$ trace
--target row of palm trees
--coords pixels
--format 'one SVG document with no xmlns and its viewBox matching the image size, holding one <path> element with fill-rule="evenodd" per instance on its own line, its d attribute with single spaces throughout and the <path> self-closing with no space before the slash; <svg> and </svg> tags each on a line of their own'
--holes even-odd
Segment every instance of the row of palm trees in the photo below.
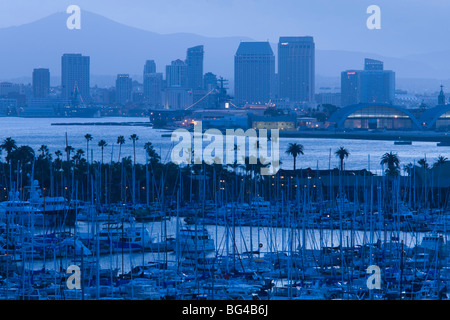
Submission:
<svg viewBox="0 0 450 320">
<path fill-rule="evenodd" d="M 381 158 L 380 165 L 386 166 L 385 174 L 389 176 L 398 176 L 400 173 L 400 160 L 397 154 L 392 152 L 383 154 Z M 294 161 L 293 169 L 296 170 L 296 161 L 298 156 L 304 154 L 304 148 L 302 144 L 294 143 L 290 143 L 287 148 L 286 153 L 292 156 Z M 350 153 L 346 148 L 341 146 L 334 153 L 336 157 L 340 159 L 340 170 L 343 171 L 344 169 L 344 160 L 349 157 Z M 433 164 L 431 168 L 435 168 L 443 165 L 450 161 L 446 156 L 439 155 Z M 417 164 L 422 168 L 427 169 L 431 169 L 426 159 L 423 158 L 418 160 Z M 413 167 L 413 163 L 409 163 L 403 166 L 403 168 L 405 173 L 410 174 L 411 170 Z"/>
<path fill-rule="evenodd" d="M 39 180 L 44 189 L 48 189 L 51 185 L 56 186 L 59 182 L 59 187 L 66 186 L 79 182 L 84 188 L 84 193 L 87 194 L 90 187 L 90 181 L 87 177 L 94 175 L 99 175 L 100 190 L 107 187 L 102 185 L 102 174 L 105 170 L 104 159 L 104 149 L 108 144 L 105 140 L 101 139 L 97 144 L 101 151 L 101 162 L 94 162 L 92 156 L 92 142 L 94 138 L 91 134 L 86 134 L 84 137 L 86 141 L 86 149 L 76 149 L 67 144 L 63 151 L 57 149 L 52 155 L 46 145 L 41 145 L 36 153 L 30 146 L 19 146 L 13 138 L 9 137 L 3 140 L 0 146 L 0 153 L 5 152 L 5 157 L 6 163 L 0 163 L 0 170 L 1 184 L 16 189 L 28 185 L 30 176 Z M 133 144 L 133 154 L 134 158 L 132 162 L 130 157 L 121 158 L 121 147 L 126 141 L 124 136 L 118 136 L 116 141 L 119 146 L 119 158 L 115 166 L 122 171 L 119 175 L 123 180 L 134 180 L 135 175 L 138 174 L 145 177 L 145 165 L 141 165 L 136 169 L 136 142 L 139 138 L 136 134 L 132 134 L 129 138 Z M 144 148 L 148 161 L 146 165 L 151 164 L 155 165 L 160 161 L 160 157 L 155 151 L 151 142 L 146 142 Z M 135 185 L 133 181 L 132 189 L 134 198 Z M 63 152 L 66 152 L 66 160 L 63 159 Z M 137 184 L 142 184 L 144 181 L 138 181 Z M 127 177 L 129 172 L 131 172 L 131 177 Z"/>
<path fill-rule="evenodd" d="M 293 157 L 294 163 L 293 169 L 295 172 L 296 168 L 296 162 L 297 156 L 305 154 L 304 153 L 304 147 L 302 144 L 296 143 L 290 143 L 285 153 L 290 155 Z M 339 158 L 340 160 L 340 169 L 343 170 L 344 161 L 350 154 L 348 150 L 344 147 L 339 147 L 335 152 L 335 156 Z"/>
<path fill-rule="evenodd" d="M 119 148 L 119 155 L 117 162 L 113 161 L 104 164 L 103 152 L 108 143 L 103 139 L 98 141 L 97 145 L 101 150 L 101 161 L 93 161 L 92 154 L 92 144 L 95 138 L 90 134 L 85 134 L 86 146 L 85 150 L 66 146 L 63 151 L 57 150 L 52 156 L 47 146 L 43 145 L 35 152 L 30 146 L 18 146 L 12 137 L 6 138 L 0 145 L 0 150 L 5 153 L 6 163 L 0 163 L 0 184 L 8 186 L 8 179 L 16 179 L 18 171 L 23 172 L 23 186 L 27 184 L 27 174 L 33 173 L 34 177 L 40 180 L 41 186 L 49 188 L 53 180 L 53 189 L 59 189 L 72 185 L 79 190 L 79 194 L 84 194 L 87 199 L 93 188 L 90 181 L 94 180 L 99 186 L 95 194 L 104 200 L 103 194 L 112 193 L 112 199 L 122 199 L 140 198 L 145 194 L 144 187 L 149 187 L 146 179 L 151 181 L 152 200 L 158 189 L 161 195 L 162 190 L 170 190 L 173 194 L 175 189 L 181 185 L 183 189 L 180 195 L 186 199 L 192 198 L 192 192 L 195 197 L 200 197 L 196 189 L 202 180 L 194 177 L 204 174 L 211 194 L 222 188 L 215 184 L 221 183 L 233 189 L 230 193 L 234 196 L 248 194 L 258 195 L 262 189 L 268 193 L 273 183 L 273 177 L 263 177 L 259 175 L 259 167 L 247 160 L 244 166 L 240 166 L 236 163 L 225 167 L 217 164 L 209 165 L 204 164 L 187 166 L 183 168 L 171 163 L 161 163 L 160 159 L 151 142 L 146 142 L 143 147 L 146 153 L 147 160 L 145 164 L 136 164 L 136 145 L 139 138 L 135 133 L 127 138 L 133 145 L 133 151 L 132 156 L 122 157 L 122 146 L 128 140 L 122 135 L 118 136 L 116 142 Z M 381 158 L 380 164 L 386 167 L 385 174 L 391 176 L 398 176 L 400 172 L 400 161 L 397 154 L 390 152 L 384 154 Z M 297 158 L 305 153 L 303 145 L 296 143 L 290 143 L 285 152 L 294 158 L 294 170 L 297 170 Z M 350 152 L 344 147 L 338 147 L 333 154 L 340 160 L 340 170 L 344 171 L 344 161 L 350 157 Z M 440 156 L 432 166 L 437 166 L 449 162 L 447 158 Z M 425 161 L 418 161 L 418 165 L 428 166 Z M 65 151 L 66 159 L 62 159 Z"/>
</svg>

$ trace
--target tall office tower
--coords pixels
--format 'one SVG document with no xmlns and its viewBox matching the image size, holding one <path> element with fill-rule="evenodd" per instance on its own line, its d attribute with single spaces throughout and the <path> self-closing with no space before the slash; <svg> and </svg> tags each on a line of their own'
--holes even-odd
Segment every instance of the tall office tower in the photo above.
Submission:
<svg viewBox="0 0 450 320">
<path fill-rule="evenodd" d="M 278 88 L 279 98 L 283 99 L 288 98 L 290 102 L 311 102 L 314 100 L 315 88 L 315 45 L 313 37 L 307 36 L 302 37 L 280 37 L 278 45 Z"/>
<path fill-rule="evenodd" d="M 151 106 L 156 107 L 161 105 L 162 103 L 163 77 L 163 73 L 156 73 L 156 64 L 154 60 L 147 60 L 144 67 L 143 78 L 143 90 L 144 98 Z"/>
<path fill-rule="evenodd" d="M 162 98 L 163 82 L 163 73 L 148 73 L 144 75 L 144 96 L 148 104 L 154 107 L 160 106 L 162 102 Z"/>
<path fill-rule="evenodd" d="M 62 57 L 62 83 L 62 97 L 65 99 L 76 99 L 81 98 L 81 100 L 86 102 L 90 100 L 90 57 L 79 54 L 64 54 Z"/>
<path fill-rule="evenodd" d="M 117 75 L 116 84 L 116 102 L 119 104 L 126 104 L 126 103 L 131 101 L 132 87 L 132 80 L 129 76 L 128 74 L 119 74 Z"/>
<path fill-rule="evenodd" d="M 147 74 L 152 73 L 156 73 L 156 64 L 154 60 L 147 60 L 144 66 L 144 75 Z"/>
<path fill-rule="evenodd" d="M 348 70 L 341 73 L 341 102 L 342 106 L 361 103 L 380 103 L 389 104 L 393 103 L 395 96 L 395 72 L 383 69 L 383 62 L 371 59 L 365 59 L 365 63 L 364 70 Z"/>
<path fill-rule="evenodd" d="M 176 60 L 171 62 L 171 65 L 166 66 L 166 84 L 168 88 L 173 87 L 178 87 L 187 88 L 187 65 L 182 60 L 178 59 Z"/>
<path fill-rule="evenodd" d="M 32 82 L 33 94 L 34 98 L 44 98 L 48 96 L 50 87 L 50 74 L 49 69 L 39 68 L 33 70 L 32 78 Z"/>
<path fill-rule="evenodd" d="M 361 78 L 360 73 L 362 71 L 354 70 L 348 70 L 341 73 L 341 106 L 346 106 L 359 103 L 360 99 L 359 95 Z"/>
<path fill-rule="evenodd" d="M 241 42 L 237 50 L 235 57 L 235 70 L 234 74 L 235 88 L 235 102 L 237 105 L 250 104 L 264 104 L 268 102 L 273 95 L 273 87 L 275 72 L 275 58 L 269 42 Z"/>
<path fill-rule="evenodd" d="M 193 90 L 199 90 L 203 89 L 203 60 L 204 54 L 203 45 L 201 45 L 186 49 L 187 50 L 186 62 L 187 68 L 187 87 Z"/>
</svg>

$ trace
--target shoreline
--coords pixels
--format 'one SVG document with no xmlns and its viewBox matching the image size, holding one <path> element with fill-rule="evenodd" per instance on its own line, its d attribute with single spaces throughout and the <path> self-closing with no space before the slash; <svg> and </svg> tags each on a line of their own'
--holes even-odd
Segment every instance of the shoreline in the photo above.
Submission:
<svg viewBox="0 0 450 320">
<path fill-rule="evenodd" d="M 290 132 L 286 131 L 280 131 L 279 136 L 282 138 L 312 138 L 335 139 L 371 140 L 400 141 L 432 142 L 450 142 L 450 135 L 444 132 L 440 133 L 436 132 L 414 131 L 414 132 L 399 131 L 393 132 L 340 132 L 318 131 L 295 131 Z"/>
</svg>

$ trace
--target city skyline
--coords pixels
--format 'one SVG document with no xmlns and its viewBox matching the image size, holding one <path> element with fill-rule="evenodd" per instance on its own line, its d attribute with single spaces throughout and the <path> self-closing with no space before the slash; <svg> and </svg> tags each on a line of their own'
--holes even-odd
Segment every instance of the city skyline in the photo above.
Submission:
<svg viewBox="0 0 450 320">
<path fill-rule="evenodd" d="M 226 78 L 232 80 L 233 55 L 240 41 L 254 40 L 264 42 L 267 36 L 256 39 L 238 37 L 224 38 L 207 38 L 186 33 L 180 34 L 160 35 L 126 26 L 82 9 L 83 28 L 72 32 L 65 27 L 66 13 L 55 14 L 27 25 L 21 25 L 16 28 L 0 28 L 0 39 L 7 42 L 17 38 L 23 38 L 24 42 L 17 42 L 13 48 L 3 49 L 6 60 L 0 63 L 1 72 L 0 80 L 5 81 L 26 82 L 31 80 L 29 69 L 37 67 L 50 68 L 52 76 L 51 82 L 60 81 L 55 77 L 59 72 L 59 66 L 54 64 L 56 54 L 67 52 L 83 52 L 97 58 L 92 69 L 92 83 L 103 87 L 114 84 L 116 74 L 129 73 L 135 80 L 142 81 L 141 63 L 135 62 L 148 59 L 149 55 L 144 53 L 152 53 L 155 60 L 161 68 L 171 61 L 184 55 L 188 47 L 202 43 L 209 56 L 205 58 L 204 71 L 222 75 Z M 449 87 L 448 75 L 450 68 L 444 55 L 434 54 L 429 57 L 425 55 L 396 58 L 391 55 L 381 56 L 373 52 L 364 52 L 362 44 L 356 51 L 323 50 L 324 42 L 314 34 L 301 31 L 298 35 L 315 37 L 316 43 L 316 72 L 319 87 L 333 85 L 339 81 L 339 74 L 342 70 L 356 68 L 360 60 L 367 57 L 384 61 L 387 68 L 396 70 L 399 78 L 399 85 L 409 91 L 415 91 L 418 86 L 425 86 L 427 90 L 433 90 L 442 83 Z M 122 41 L 122 47 L 106 42 L 102 42 L 103 49 L 94 43 L 95 39 L 114 36 L 115 32 Z M 33 30 L 58 41 L 49 41 L 45 49 L 38 41 L 39 37 L 27 40 Z M 30 49 L 24 43 L 28 43 L 40 53 L 26 59 L 22 58 L 22 64 L 17 58 Z M 128 53 L 129 59 L 118 59 L 123 53 L 124 47 L 129 47 Z M 276 55 L 278 38 L 269 40 Z M 148 37 L 146 44 L 140 44 L 137 38 Z M 175 41 L 176 44 L 167 51 L 169 41 Z M 292 35 L 292 31 L 288 31 L 280 36 Z M 117 52 L 117 55 L 107 55 L 112 51 Z M 91 27 L 98 24 L 99 30 Z M 128 40 L 122 37 L 129 35 Z M 433 51 L 432 45 L 428 50 Z M 158 72 L 165 72 L 159 68 Z"/>
</svg>

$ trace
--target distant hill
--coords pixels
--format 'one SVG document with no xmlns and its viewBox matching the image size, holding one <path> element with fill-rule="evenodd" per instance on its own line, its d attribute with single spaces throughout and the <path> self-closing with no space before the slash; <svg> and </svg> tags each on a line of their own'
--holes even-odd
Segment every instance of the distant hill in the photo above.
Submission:
<svg viewBox="0 0 450 320">
<path fill-rule="evenodd" d="M 142 81 L 141 76 L 145 60 L 153 59 L 157 62 L 157 72 L 164 72 L 167 64 L 176 59 L 185 59 L 187 48 L 202 44 L 205 49 L 204 71 L 215 73 L 229 80 L 232 89 L 234 66 L 234 55 L 241 40 L 253 40 L 244 36 L 228 37 L 206 37 L 190 33 L 160 34 L 120 24 L 97 14 L 83 11 L 82 16 L 81 30 L 68 30 L 66 27 L 67 13 L 56 13 L 37 21 L 19 26 L 0 29 L 0 80 L 23 79 L 31 79 L 32 68 L 41 67 L 50 68 L 53 86 L 59 84 L 62 53 L 80 53 L 91 56 L 91 73 L 92 85 L 106 86 L 114 84 L 115 75 L 119 73 L 128 73 L 136 76 L 136 80 Z M 387 69 L 394 70 L 399 78 L 448 79 L 450 74 L 450 62 L 446 59 L 447 53 L 411 56 L 403 58 L 392 58 L 369 53 L 326 50 L 316 50 L 316 75 L 324 77 L 338 78 L 341 71 L 348 69 L 362 69 L 364 58 L 368 57 L 383 60 Z M 277 45 L 272 43 L 272 47 L 276 55 Z M 320 48 L 320 43 L 316 43 L 316 47 Z"/>
</svg>

